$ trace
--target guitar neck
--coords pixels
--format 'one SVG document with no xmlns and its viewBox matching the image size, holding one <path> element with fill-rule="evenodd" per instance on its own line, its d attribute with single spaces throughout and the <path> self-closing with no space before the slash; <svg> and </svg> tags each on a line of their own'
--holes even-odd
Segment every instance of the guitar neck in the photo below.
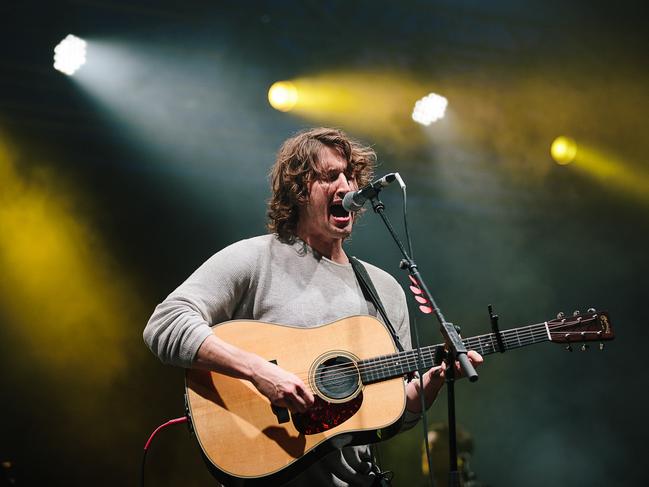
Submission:
<svg viewBox="0 0 649 487">
<path fill-rule="evenodd" d="M 443 345 L 420 347 L 421 357 L 417 350 L 411 350 L 389 355 L 385 355 L 360 361 L 359 366 L 362 382 L 366 384 L 374 383 L 409 374 L 419 369 L 419 363 L 421 359 L 421 369 L 426 370 L 441 363 L 442 357 Z M 540 323 L 502 331 L 500 333 L 502 349 L 499 345 L 498 337 L 492 333 L 464 339 L 463 342 L 468 350 L 475 350 L 484 356 L 497 352 L 510 350 L 550 340 L 548 323 Z"/>
</svg>

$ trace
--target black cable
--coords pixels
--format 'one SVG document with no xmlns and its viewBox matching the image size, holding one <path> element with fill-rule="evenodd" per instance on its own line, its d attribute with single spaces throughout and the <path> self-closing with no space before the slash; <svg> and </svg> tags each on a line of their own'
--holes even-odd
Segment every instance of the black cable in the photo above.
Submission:
<svg viewBox="0 0 649 487">
<path fill-rule="evenodd" d="M 426 411 L 423 376 L 422 368 L 418 366 L 419 372 L 420 396 L 420 401 L 422 424 L 422 429 L 424 437 L 424 441 L 429 473 L 429 479 L 431 487 L 435 487 L 435 483 L 433 474 L 432 461 L 428 438 L 429 432 Z M 421 348 L 419 340 L 417 321 L 415 315 L 414 322 L 415 345 L 418 350 L 419 363 L 421 364 Z"/>
<path fill-rule="evenodd" d="M 423 434 L 429 473 L 429 479 L 431 487 L 435 487 L 435 483 L 433 474 L 432 461 L 428 438 L 429 432 L 426 411 L 423 376 L 421 353 L 421 347 L 419 337 L 416 314 L 413 321 L 414 327 L 415 348 L 418 350 L 420 395 L 420 402 Z M 407 217 L 407 195 L 406 186 L 400 176 L 397 176 L 402 190 L 403 204 L 403 222 L 406 235 L 409 257 L 414 260 L 412 243 L 410 235 Z"/>
<path fill-rule="evenodd" d="M 411 259 L 414 259 L 414 255 L 413 250 L 409 229 L 407 217 L 407 196 L 406 189 L 405 185 L 402 186 L 403 204 L 403 214 L 404 226 L 408 247 L 408 251 Z"/>
<path fill-rule="evenodd" d="M 141 467 L 140 474 L 140 487 L 144 487 L 144 480 L 145 466 L 147 451 L 149 450 L 145 449 L 143 452 Z"/>
</svg>

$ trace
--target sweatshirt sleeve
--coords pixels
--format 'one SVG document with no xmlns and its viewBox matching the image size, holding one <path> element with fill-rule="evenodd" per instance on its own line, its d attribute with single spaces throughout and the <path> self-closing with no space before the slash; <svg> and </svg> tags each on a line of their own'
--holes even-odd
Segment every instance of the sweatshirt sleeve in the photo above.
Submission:
<svg viewBox="0 0 649 487">
<path fill-rule="evenodd" d="M 231 319 L 241 299 L 250 288 L 255 267 L 255 253 L 251 251 L 248 241 L 242 241 L 225 248 L 211 257 L 161 303 L 156 307 L 144 330 L 144 341 L 154 354 L 164 363 L 187 368 L 191 367 L 200 345 L 212 333 L 210 326 Z"/>
</svg>

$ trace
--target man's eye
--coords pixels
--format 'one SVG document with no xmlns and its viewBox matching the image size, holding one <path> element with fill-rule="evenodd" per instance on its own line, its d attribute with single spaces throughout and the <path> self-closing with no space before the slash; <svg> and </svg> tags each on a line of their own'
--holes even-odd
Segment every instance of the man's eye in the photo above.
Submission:
<svg viewBox="0 0 649 487">
<path fill-rule="evenodd" d="M 323 182 L 332 183 L 339 179 L 341 173 L 339 172 L 333 172 L 331 173 L 322 174 L 320 178 Z M 343 173 L 348 182 L 353 181 L 355 181 L 353 174 L 351 175 L 346 174 L 348 173 Z"/>
<path fill-rule="evenodd" d="M 325 181 L 330 182 L 334 182 L 338 178 L 338 174 L 334 173 L 327 173 L 323 178 Z"/>
</svg>

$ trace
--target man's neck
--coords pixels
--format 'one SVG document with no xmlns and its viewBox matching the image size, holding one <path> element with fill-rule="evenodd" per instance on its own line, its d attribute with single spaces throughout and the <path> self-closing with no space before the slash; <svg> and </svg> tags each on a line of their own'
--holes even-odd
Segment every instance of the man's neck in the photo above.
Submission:
<svg viewBox="0 0 649 487">
<path fill-rule="evenodd" d="M 350 262 L 342 246 L 343 241 L 342 239 L 322 240 L 308 236 L 298 235 L 299 238 L 321 255 L 338 264 L 346 264 Z"/>
</svg>

